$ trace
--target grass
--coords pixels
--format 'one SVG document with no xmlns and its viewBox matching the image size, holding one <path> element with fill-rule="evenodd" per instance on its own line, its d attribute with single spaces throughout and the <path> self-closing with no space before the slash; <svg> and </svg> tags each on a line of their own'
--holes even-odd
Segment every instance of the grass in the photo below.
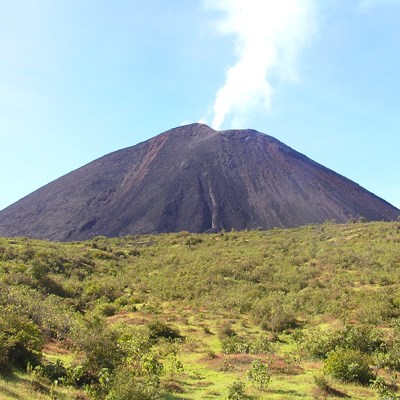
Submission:
<svg viewBox="0 0 400 400">
<path fill-rule="evenodd" d="M 1 400 L 47 400 L 51 398 L 51 394 L 55 399 L 62 400 L 75 400 L 78 392 L 74 388 L 57 387 L 52 389 L 51 385 L 40 383 L 36 385 L 33 377 L 22 372 L 15 371 L 11 375 L 4 377 L 0 377 L 0 396 Z"/>
</svg>

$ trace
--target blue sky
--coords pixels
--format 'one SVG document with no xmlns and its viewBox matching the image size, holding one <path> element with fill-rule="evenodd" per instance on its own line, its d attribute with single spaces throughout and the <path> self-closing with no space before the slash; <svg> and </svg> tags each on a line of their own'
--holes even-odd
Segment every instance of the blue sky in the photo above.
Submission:
<svg viewBox="0 0 400 400">
<path fill-rule="evenodd" d="M 400 0 L 175 0 L 0 0 L 0 210 L 41 186 L 109 152 L 136 144 L 173 127 L 201 120 L 219 129 L 252 128 L 271 135 L 320 163 L 351 179 L 400 208 L 400 188 L 398 176 L 400 169 Z"/>
</svg>

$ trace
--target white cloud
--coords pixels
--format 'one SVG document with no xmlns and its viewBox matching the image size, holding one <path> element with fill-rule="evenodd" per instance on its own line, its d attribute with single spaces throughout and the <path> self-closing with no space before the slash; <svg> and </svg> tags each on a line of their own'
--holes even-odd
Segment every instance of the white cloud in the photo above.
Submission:
<svg viewBox="0 0 400 400">
<path fill-rule="evenodd" d="M 232 116 L 235 127 L 241 127 L 248 115 L 252 112 L 259 109 L 269 111 L 271 107 L 271 101 L 274 90 L 273 80 L 288 81 L 296 81 L 296 61 L 298 53 L 314 29 L 314 0 L 205 0 L 206 7 L 222 12 L 222 17 L 217 23 L 217 30 L 223 34 L 230 34 L 235 35 L 235 51 L 237 58 L 236 63 L 227 70 L 225 84 L 217 92 L 213 108 L 213 119 L 212 126 L 218 130 L 224 122 L 228 115 Z"/>
</svg>

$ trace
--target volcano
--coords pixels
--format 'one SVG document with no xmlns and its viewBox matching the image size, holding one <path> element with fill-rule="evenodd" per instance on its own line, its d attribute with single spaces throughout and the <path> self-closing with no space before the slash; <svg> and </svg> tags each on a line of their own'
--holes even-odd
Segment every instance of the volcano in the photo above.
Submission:
<svg viewBox="0 0 400 400">
<path fill-rule="evenodd" d="M 39 189 L 0 212 L 0 236 L 21 236 L 58 241 L 84 240 L 99 235 L 114 237 L 130 234 L 157 233 L 182 231 L 197 232 L 214 232 L 222 230 L 290 227 L 323 222 L 331 218 L 341 223 L 360 216 L 368 220 L 395 220 L 400 213 L 398 209 L 350 180 L 315 162 L 272 137 L 254 130 L 234 130 L 216 131 L 203 124 L 192 124 L 172 129 L 142 143 L 111 153 L 67 174 Z"/>
</svg>

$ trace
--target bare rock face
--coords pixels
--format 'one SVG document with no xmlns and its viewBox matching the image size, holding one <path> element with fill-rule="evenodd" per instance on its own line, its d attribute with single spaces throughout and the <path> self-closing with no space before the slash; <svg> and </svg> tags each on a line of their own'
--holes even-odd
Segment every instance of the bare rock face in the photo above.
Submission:
<svg viewBox="0 0 400 400">
<path fill-rule="evenodd" d="M 342 222 L 362 216 L 369 220 L 394 220 L 400 214 L 399 210 L 351 181 L 324 167 L 269 136 L 253 130 L 216 131 L 203 124 L 193 124 L 172 129 L 138 145 L 108 154 L 46 185 L 0 212 L 0 236 L 22 236 L 62 241 L 81 240 L 100 235 L 113 237 L 129 234 L 172 232 L 186 230 L 192 232 L 281 227 L 291 227 L 333 219 Z"/>
</svg>

